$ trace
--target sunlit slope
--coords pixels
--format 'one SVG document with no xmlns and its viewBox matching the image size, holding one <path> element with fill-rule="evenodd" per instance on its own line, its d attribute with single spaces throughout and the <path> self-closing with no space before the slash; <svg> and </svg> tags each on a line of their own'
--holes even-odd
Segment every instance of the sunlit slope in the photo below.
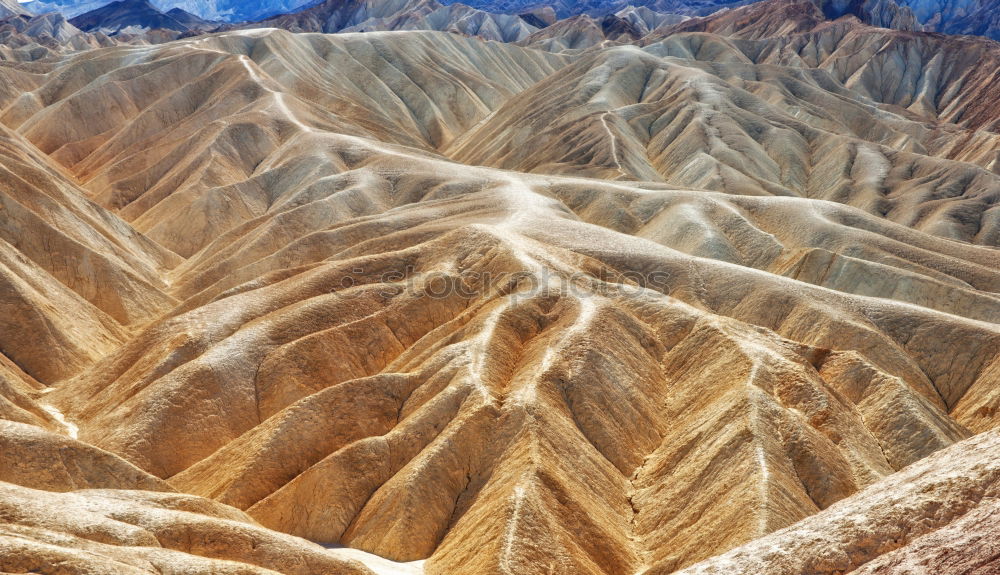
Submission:
<svg viewBox="0 0 1000 575">
<path fill-rule="evenodd" d="M 5 286 L 2 292 L 4 312 L 0 317 L 0 349 L 28 375 L 50 383 L 71 375 L 124 342 L 126 326 L 143 324 L 177 303 L 164 292 L 166 286 L 162 274 L 181 260 L 134 231 L 126 223 L 84 197 L 84 192 L 27 141 L 5 128 L 0 128 L 0 170 L 4 184 L 0 190 L 0 276 Z"/>
<path fill-rule="evenodd" d="M 266 30 L 232 33 L 152 47 L 110 48 L 7 73 L 31 89 L 1 101 L 9 151 L 1 160 L 37 181 L 24 197 L 52 196 L 11 239 L 71 234 L 80 269 L 48 261 L 49 250 L 14 246 L 9 275 L 15 308 L 57 353 L 9 352 L 25 339 L 3 335 L 6 409 L 23 422 L 47 425 L 30 440 L 125 478 L 110 493 L 38 494 L 30 470 L 0 492 L 0 501 L 34 501 L 36 515 L 76 538 L 79 524 L 123 507 L 131 525 L 97 543 L 59 537 L 58 547 L 91 551 L 108 560 L 165 565 L 180 550 L 195 570 L 217 560 L 243 561 L 242 572 L 363 572 L 285 533 L 323 543 L 348 545 L 400 562 L 423 560 L 425 573 L 627 574 L 684 568 L 809 518 L 868 501 L 864 489 L 1000 422 L 1000 273 L 990 150 L 996 135 L 880 104 L 822 70 L 754 61 L 723 36 L 685 34 L 645 48 L 615 47 L 567 56 L 431 32 L 327 36 Z M 39 526 L 9 521 L 2 529 L 31 530 L 32 557 L 57 557 Z M 185 547 L 198 532 L 246 546 Z M 79 429 L 78 441 L 53 435 L 66 430 L 42 402 Z M 719 57 L 681 55 L 700 37 Z M 137 483 L 191 495 L 122 493 Z M 93 269 L 112 289 L 87 290 Z M 671 151 L 653 157 L 647 149 L 657 137 Z M 991 490 L 996 478 L 983 472 L 979 486 Z M 143 549 L 152 536 L 166 551 Z"/>
<path fill-rule="evenodd" d="M 355 135 L 428 149 L 441 146 L 482 119 L 514 93 L 537 82 L 562 64 L 558 56 L 443 34 L 368 35 L 354 36 L 293 35 L 275 29 L 179 42 L 159 47 L 128 47 L 84 53 L 54 68 L 43 85 L 7 104 L 3 120 L 68 169 L 104 206 L 114 209 L 151 238 L 185 257 L 194 253 L 212 237 L 260 212 L 252 201 L 240 208 L 204 206 L 210 198 L 250 196 L 262 188 L 261 178 L 286 146 L 310 137 L 311 129 Z M 190 227 L 182 231 L 164 229 L 164 223 L 183 210 Z M 240 183 L 244 190 L 226 189 Z M 309 171 L 308 160 L 299 170 Z"/>
<path fill-rule="evenodd" d="M 444 151 L 458 161 L 529 172 L 657 182 L 742 195 L 793 196 L 836 201 L 938 236 L 995 246 L 1000 238 L 1000 214 L 995 206 L 1000 190 L 997 155 L 1000 138 L 989 128 L 997 123 L 994 67 L 984 62 L 1000 62 L 999 46 L 985 41 L 952 42 L 845 24 L 799 36 L 755 40 L 682 32 L 642 47 L 624 46 L 591 51 L 578 57 L 573 64 L 511 99 L 484 122 L 451 143 Z M 887 85 L 887 78 L 899 78 L 898 85 Z"/>
<path fill-rule="evenodd" d="M 787 529 L 680 572 L 685 575 L 725 573 L 748 570 L 763 574 L 822 574 L 838 571 L 869 575 L 923 572 L 948 573 L 989 573 L 996 566 L 995 543 L 981 536 L 997 528 L 997 490 L 1000 485 L 1000 471 L 992 454 L 999 446 L 996 431 L 966 441 L 922 461 L 850 499 Z M 648 571 L 651 575 L 674 572 L 670 565 L 660 565 Z M 881 534 L 878 538 L 871 537 L 872 531 Z"/>
</svg>

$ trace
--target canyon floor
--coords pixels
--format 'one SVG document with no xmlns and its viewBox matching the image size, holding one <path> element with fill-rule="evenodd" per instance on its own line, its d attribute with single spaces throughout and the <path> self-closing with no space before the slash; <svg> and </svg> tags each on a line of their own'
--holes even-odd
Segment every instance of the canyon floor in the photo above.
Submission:
<svg viewBox="0 0 1000 575">
<path fill-rule="evenodd" d="M 277 29 L 237 30 L 152 45 L 109 45 L 0 62 L 0 572 L 49 574 L 204 573 L 520 575 L 813 574 L 1000 574 L 1000 155 L 1000 44 L 986 39 L 871 28 L 850 17 L 829 22 L 811 1 L 770 1 L 679 23 L 639 41 L 569 49 L 560 35 L 503 43 L 441 32 L 295 33 Z"/>
</svg>

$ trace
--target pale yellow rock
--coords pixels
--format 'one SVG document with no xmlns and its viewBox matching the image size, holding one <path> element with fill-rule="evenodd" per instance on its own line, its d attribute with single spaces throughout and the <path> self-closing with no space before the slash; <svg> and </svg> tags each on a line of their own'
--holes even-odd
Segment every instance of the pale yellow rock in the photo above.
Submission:
<svg viewBox="0 0 1000 575">
<path fill-rule="evenodd" d="M 679 572 L 686 575 L 741 572 L 748 570 L 764 575 L 777 574 L 815 575 L 831 573 L 906 573 L 910 569 L 941 573 L 977 572 L 990 574 L 998 566 L 994 543 L 988 535 L 996 524 L 996 503 L 1000 488 L 1000 465 L 993 455 L 1000 446 L 1000 434 L 994 431 L 982 434 L 941 451 L 872 486 L 863 492 L 793 526 Z M 649 575 L 674 572 L 669 565 L 651 567 Z"/>
<path fill-rule="evenodd" d="M 19 462 L 0 471 L 0 570 L 84 573 L 366 573 L 348 555 L 406 574 L 623 575 L 709 568 L 728 572 L 826 573 L 861 568 L 893 574 L 926 559 L 946 573 L 977 561 L 976 545 L 992 524 L 1000 342 L 1000 279 L 996 107 L 989 105 L 994 44 L 867 28 L 849 19 L 826 23 L 813 4 L 773 1 L 683 23 L 634 45 L 555 53 L 440 33 L 295 34 L 275 29 L 236 30 L 157 45 L 118 46 L 0 68 L 0 216 L 0 410 L 3 459 Z M 938 552 L 949 540 L 969 558 L 952 563 Z M 883 87 L 877 71 L 913 70 Z M 355 547 L 347 556 L 314 544 Z"/>
<path fill-rule="evenodd" d="M 62 435 L 47 431 L 35 426 L 0 420 L 0 481 L 48 491 L 74 491 L 80 489 L 130 489 L 152 491 L 174 491 L 168 484 L 144 472 L 116 456 Z"/>
<path fill-rule="evenodd" d="M 237 510 L 192 496 L 123 490 L 88 490 L 57 494 L 0 482 L 0 511 L 4 519 L 0 527 L 0 568 L 5 572 L 31 572 L 51 574 L 80 573 L 198 573 L 312 575 L 316 573 L 366 575 L 372 573 L 361 565 L 304 540 L 269 531 L 258 526 Z"/>
</svg>

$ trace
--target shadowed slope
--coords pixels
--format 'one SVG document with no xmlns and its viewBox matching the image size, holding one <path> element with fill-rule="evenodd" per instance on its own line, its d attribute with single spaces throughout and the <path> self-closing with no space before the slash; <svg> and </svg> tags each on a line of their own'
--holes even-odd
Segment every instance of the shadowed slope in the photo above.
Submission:
<svg viewBox="0 0 1000 575">
<path fill-rule="evenodd" d="M 147 0 L 116 0 L 102 7 L 75 17 L 70 20 L 71 24 L 85 31 L 100 31 L 110 34 L 130 29 L 162 29 L 186 32 L 191 29 L 188 25 L 158 10 Z"/>
</svg>

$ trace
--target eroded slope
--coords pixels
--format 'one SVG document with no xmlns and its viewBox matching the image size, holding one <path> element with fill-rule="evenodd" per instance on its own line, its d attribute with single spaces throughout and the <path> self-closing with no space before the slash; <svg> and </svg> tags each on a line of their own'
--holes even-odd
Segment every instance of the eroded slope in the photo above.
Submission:
<svg viewBox="0 0 1000 575">
<path fill-rule="evenodd" d="M 425 573 L 628 573 L 683 568 L 832 509 L 939 450 L 996 427 L 1000 368 L 1000 269 L 990 208 L 995 184 L 980 146 L 946 147 L 943 139 L 970 137 L 995 148 L 993 133 L 964 126 L 922 128 L 910 113 L 884 107 L 822 71 L 752 61 L 732 39 L 712 37 L 718 58 L 669 51 L 693 48 L 695 35 L 682 35 L 651 48 L 613 48 L 573 58 L 441 34 L 294 35 L 265 29 L 156 46 L 93 51 L 27 72 L 4 70 L 27 88 L 4 96 L 2 120 L 11 128 L 5 167 L 30 162 L 54 201 L 34 211 L 43 224 L 66 211 L 66 223 L 28 227 L 30 238 L 70 228 L 77 243 L 103 255 L 97 236 L 124 246 L 101 273 L 150 286 L 127 301 L 153 302 L 143 317 L 118 321 L 67 272 L 38 255 L 10 274 L 13 282 L 47 282 L 33 292 L 59 301 L 19 298 L 17 308 L 59 327 L 55 305 L 82 315 L 72 326 L 101 326 L 66 341 L 107 344 L 62 358 L 26 351 L 4 372 L 19 419 L 64 430 L 38 403 L 43 385 L 59 384 L 44 400 L 80 432 L 71 448 L 124 474 L 192 494 L 171 499 L 198 507 L 197 523 L 219 538 L 236 533 L 237 547 L 177 550 L 163 528 L 187 542 L 192 527 L 157 495 L 92 492 L 45 495 L 10 486 L 4 498 L 31 501 L 51 525 L 77 525 L 60 509 L 106 509 L 108 498 L 123 500 L 135 539 L 59 543 L 115 561 L 162 565 L 175 556 L 136 547 L 154 533 L 161 546 L 199 556 L 285 572 L 335 557 L 250 523 L 327 544 L 344 544 L 400 562 L 423 560 Z M 663 118 L 672 104 L 728 124 L 787 126 L 781 134 L 754 133 L 790 160 L 786 169 L 770 169 L 767 145 L 758 147 L 752 164 L 703 139 L 675 137 L 676 157 L 746 169 L 739 190 L 688 177 L 686 170 L 630 150 L 636 128 L 607 109 L 622 105 Z M 504 145 L 531 161 L 561 152 L 575 169 L 516 171 L 461 164 L 454 158 Z M 882 161 L 910 161 L 914 170 L 886 195 L 867 168 Z M 545 143 L 515 110 L 559 128 L 565 148 Z M 282 552 L 246 561 L 244 542 L 265 541 Z M 52 557 L 49 536 L 31 530 L 32 557 Z M 623 181 L 644 156 L 654 181 Z M 941 194 L 963 182 L 965 194 L 938 202 L 914 180 Z M 577 145 L 594 134 L 611 136 L 589 154 Z M 133 230 L 106 210 L 114 210 L 173 254 Z M 86 202 L 74 178 L 104 207 Z M 608 105 L 588 115 L 595 94 Z M 930 207 L 936 217 L 905 219 Z"/>
</svg>

